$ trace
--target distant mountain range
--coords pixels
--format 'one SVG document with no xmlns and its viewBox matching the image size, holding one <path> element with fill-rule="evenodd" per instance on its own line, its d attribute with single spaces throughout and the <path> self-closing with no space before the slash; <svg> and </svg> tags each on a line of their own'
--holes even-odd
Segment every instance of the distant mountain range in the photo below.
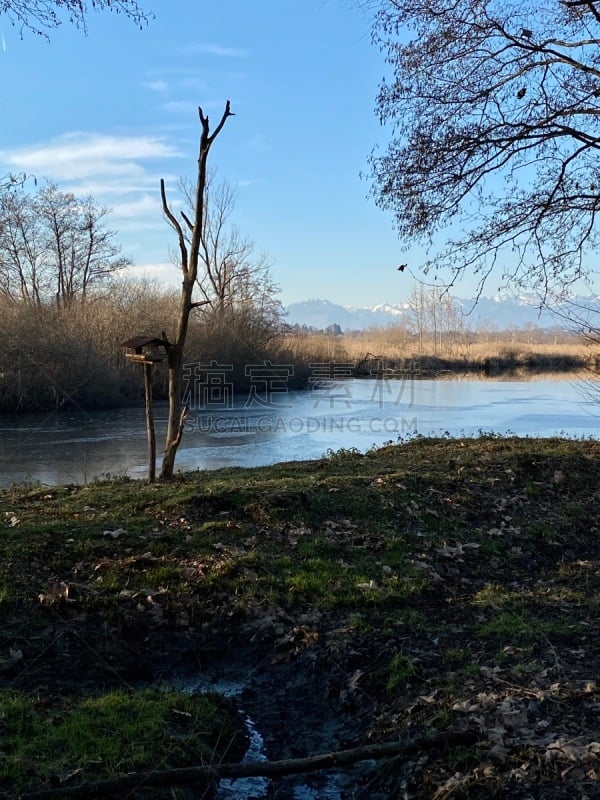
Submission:
<svg viewBox="0 0 600 800">
<path fill-rule="evenodd" d="M 554 307 L 552 311 L 540 310 L 528 296 L 496 296 L 492 297 L 481 297 L 477 300 L 454 298 L 464 314 L 465 327 L 475 330 L 493 326 L 499 329 L 505 329 L 512 326 L 519 328 L 529 326 L 545 328 L 565 328 L 570 327 L 565 319 L 583 319 L 582 309 L 588 309 L 590 315 L 600 313 L 600 298 L 573 298 L 569 303 Z M 371 307 L 359 307 L 343 306 L 327 300 L 313 299 L 289 304 L 286 309 L 286 321 L 292 325 L 305 325 L 310 328 L 323 329 L 333 325 L 339 325 L 343 331 L 362 330 L 372 326 L 383 327 L 391 324 L 410 325 L 411 314 L 409 304 L 381 304 Z M 597 318 L 594 324 L 598 326 Z"/>
</svg>

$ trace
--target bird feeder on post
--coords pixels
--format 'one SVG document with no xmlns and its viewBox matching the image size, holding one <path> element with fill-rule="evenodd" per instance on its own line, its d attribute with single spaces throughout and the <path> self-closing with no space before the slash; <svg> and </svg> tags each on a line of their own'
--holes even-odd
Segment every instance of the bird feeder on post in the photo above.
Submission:
<svg viewBox="0 0 600 800">
<path fill-rule="evenodd" d="M 155 363 L 159 363 L 167 359 L 167 349 L 168 343 L 163 339 L 145 335 L 138 335 L 122 343 L 122 347 L 126 348 L 125 357 L 134 362 L 143 364 L 144 371 L 146 421 L 149 460 L 148 469 L 148 481 L 153 484 L 156 474 L 156 445 L 152 398 L 152 368 Z"/>
</svg>

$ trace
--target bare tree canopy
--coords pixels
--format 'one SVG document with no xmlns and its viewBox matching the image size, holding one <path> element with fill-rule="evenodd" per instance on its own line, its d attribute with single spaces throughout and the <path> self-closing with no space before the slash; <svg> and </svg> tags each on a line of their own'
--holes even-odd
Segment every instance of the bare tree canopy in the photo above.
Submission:
<svg viewBox="0 0 600 800">
<path fill-rule="evenodd" d="M 59 27 L 65 20 L 79 28 L 86 29 L 86 21 L 90 11 L 110 10 L 118 14 L 124 15 L 140 27 L 152 18 L 152 14 L 142 10 L 137 0 L 0 0 L 0 15 L 4 15 L 22 33 L 26 30 L 47 37 L 48 31 Z"/>
<path fill-rule="evenodd" d="M 59 191 L 55 184 L 49 184 L 32 195 L 18 187 L 0 190 L 0 295 L 15 302 L 23 302 L 38 306 L 53 304 L 59 307 L 69 307 L 76 303 L 83 304 L 91 291 L 109 283 L 112 276 L 132 262 L 120 255 L 120 247 L 116 241 L 116 233 L 105 226 L 108 209 L 98 206 L 91 196 L 79 198 L 71 193 Z"/>
<path fill-rule="evenodd" d="M 9 174 L 0 177 L 0 193 L 12 187 L 23 185 L 27 177 L 24 173 L 16 174 L 9 173 Z"/>
<path fill-rule="evenodd" d="M 200 241 L 197 285 L 205 305 L 203 309 L 224 322 L 226 317 L 246 311 L 263 322 L 266 328 L 279 325 L 282 314 L 282 306 L 277 296 L 279 291 L 271 276 L 269 263 L 266 254 L 256 254 L 254 242 L 241 234 L 237 227 L 230 222 L 235 206 L 237 191 L 226 181 L 217 181 L 215 172 L 210 170 L 207 175 L 204 202 L 203 227 Z M 195 204 L 194 186 L 186 180 L 181 180 L 181 190 L 190 212 L 180 212 L 189 229 L 184 231 L 185 240 L 189 245 L 192 226 L 189 220 L 195 216 Z"/>
<path fill-rule="evenodd" d="M 479 276 L 481 286 L 494 267 L 501 267 L 503 284 L 533 289 L 545 300 L 551 293 L 564 291 L 587 274 L 585 255 L 597 242 L 596 217 L 600 204 L 600 3 L 586 0 L 376 0 L 366 3 L 376 8 L 374 40 L 385 53 L 393 76 L 381 85 L 377 101 L 378 117 L 391 128 L 392 137 L 385 153 L 374 151 L 371 158 L 373 192 L 380 207 L 393 212 L 400 238 L 429 244 L 445 235 L 446 244 L 442 252 L 433 252 L 425 270 L 449 269 L 451 284 L 465 271 Z"/>
</svg>

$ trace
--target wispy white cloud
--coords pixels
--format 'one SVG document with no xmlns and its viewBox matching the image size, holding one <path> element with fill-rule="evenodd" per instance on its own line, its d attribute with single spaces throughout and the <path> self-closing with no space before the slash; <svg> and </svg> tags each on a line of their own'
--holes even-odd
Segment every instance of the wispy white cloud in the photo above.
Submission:
<svg viewBox="0 0 600 800">
<path fill-rule="evenodd" d="M 162 93 L 166 92 L 169 88 L 169 85 L 166 80 L 157 79 L 159 80 L 148 81 L 142 83 L 143 88 L 145 88 L 151 91 Z"/>
<path fill-rule="evenodd" d="M 107 195 L 115 198 L 146 193 L 159 185 L 159 177 L 149 172 L 138 175 L 137 179 L 126 175 L 121 181 L 117 175 L 111 175 L 68 180 L 57 180 L 60 190 L 84 196 L 91 195 L 95 197 L 103 197 Z M 172 181 L 178 178 L 171 175 L 160 175 L 168 181 Z"/>
<path fill-rule="evenodd" d="M 120 276 L 124 278 L 131 278 L 148 281 L 155 281 L 168 287 L 179 288 L 181 285 L 181 270 L 172 263 L 163 262 L 157 263 L 144 263 L 126 268 L 120 271 Z"/>
<path fill-rule="evenodd" d="M 180 48 L 180 52 L 186 54 L 202 54 L 213 55 L 218 57 L 233 58 L 238 59 L 248 57 L 248 51 L 241 48 L 223 46 L 219 44 L 211 43 L 194 43 Z"/>
<path fill-rule="evenodd" d="M 185 113 L 187 114 L 192 113 L 197 110 L 198 104 L 197 102 L 189 100 L 180 100 L 176 101 L 169 101 L 161 104 L 161 110 L 168 113 Z"/>
<path fill-rule="evenodd" d="M 11 149 L 0 150 L 0 173 L 21 172 L 36 176 L 40 181 L 46 179 L 56 182 L 60 190 L 73 192 L 78 195 L 92 195 L 98 204 L 111 209 L 110 227 L 117 230 L 125 253 L 134 257 L 143 250 L 145 259 L 162 257 L 168 252 L 169 228 L 163 224 L 159 185 L 162 176 L 170 187 L 177 187 L 178 159 L 184 155 L 166 139 L 151 135 L 123 135 L 74 132 L 62 135 L 51 140 Z"/>
<path fill-rule="evenodd" d="M 207 81 L 198 76 L 197 70 L 188 70 L 170 77 L 169 75 L 164 74 L 160 77 L 150 79 L 142 83 L 142 87 L 150 91 L 160 94 L 175 93 L 181 90 L 188 91 L 192 90 L 197 91 L 205 91 L 208 85 Z"/>
<path fill-rule="evenodd" d="M 126 202 L 116 203 L 112 205 L 112 210 L 115 215 L 123 219 L 137 219 L 150 214 L 155 216 L 161 214 L 161 204 L 159 194 L 158 185 L 154 195 L 147 193 L 136 199 Z"/>
<path fill-rule="evenodd" d="M 93 134 L 76 132 L 64 134 L 48 143 L 40 143 L 10 150 L 0 150 L 0 161 L 13 171 L 22 171 L 61 182 L 65 180 L 82 179 L 92 176 L 113 176 L 117 178 L 138 179 L 146 173 L 142 161 L 168 159 L 180 156 L 176 148 L 157 137 L 149 136 L 124 136 Z"/>
</svg>

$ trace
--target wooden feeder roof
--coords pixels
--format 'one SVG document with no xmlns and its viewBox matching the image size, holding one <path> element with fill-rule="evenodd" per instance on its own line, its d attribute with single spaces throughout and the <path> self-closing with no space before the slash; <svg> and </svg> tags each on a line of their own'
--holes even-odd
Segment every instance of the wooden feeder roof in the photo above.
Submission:
<svg viewBox="0 0 600 800">
<path fill-rule="evenodd" d="M 162 361 L 167 358 L 166 350 L 169 343 L 160 338 L 144 335 L 138 335 L 122 343 L 123 347 L 132 352 L 126 352 L 125 355 L 129 360 L 145 363 L 153 363 Z M 159 348 L 165 348 L 160 353 Z"/>
<path fill-rule="evenodd" d="M 167 342 L 161 338 L 144 335 L 138 335 L 122 343 L 122 347 L 138 351 L 145 347 L 167 346 Z"/>
</svg>

